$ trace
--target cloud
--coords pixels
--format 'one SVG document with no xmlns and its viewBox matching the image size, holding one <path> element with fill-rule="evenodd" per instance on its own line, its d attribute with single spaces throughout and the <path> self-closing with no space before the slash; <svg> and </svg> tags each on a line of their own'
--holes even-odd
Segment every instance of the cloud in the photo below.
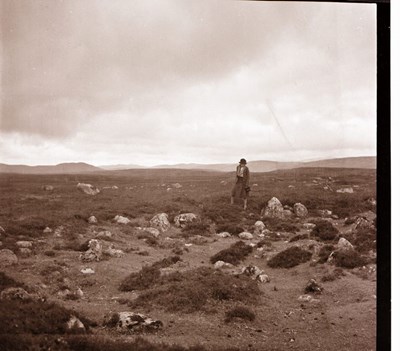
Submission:
<svg viewBox="0 0 400 351">
<path fill-rule="evenodd" d="M 376 145 L 376 38 L 375 9 L 374 5 L 356 4 L 277 3 L 228 1 L 134 1 L 76 0 L 62 1 L 38 0 L 24 3 L 4 0 L 2 6 L 3 67 L 0 129 L 9 144 L 1 146 L 8 160 L 21 160 L 20 150 L 40 150 L 42 160 L 75 158 L 100 163 L 106 160 L 129 163 L 131 159 L 158 163 L 169 158 L 172 162 L 204 160 L 221 161 L 245 152 L 249 158 L 293 158 L 343 152 L 372 153 Z"/>
</svg>

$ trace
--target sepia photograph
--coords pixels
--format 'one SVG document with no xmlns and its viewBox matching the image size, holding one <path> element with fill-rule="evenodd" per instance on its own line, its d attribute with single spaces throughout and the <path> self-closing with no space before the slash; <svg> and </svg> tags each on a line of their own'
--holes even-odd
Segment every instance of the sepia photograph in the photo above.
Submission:
<svg viewBox="0 0 400 351">
<path fill-rule="evenodd" d="M 391 117 L 379 113 L 379 4 L 356 2 L 161 0 L 0 0 L 0 349 L 82 351 L 125 350 L 139 351 L 340 350 L 379 350 L 378 336 L 377 233 L 377 183 L 379 172 L 379 133 L 379 124 Z"/>
</svg>

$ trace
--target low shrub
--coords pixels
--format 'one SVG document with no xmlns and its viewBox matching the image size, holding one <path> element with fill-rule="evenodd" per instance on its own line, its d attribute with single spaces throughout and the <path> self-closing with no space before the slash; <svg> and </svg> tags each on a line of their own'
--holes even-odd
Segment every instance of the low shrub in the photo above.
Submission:
<svg viewBox="0 0 400 351">
<path fill-rule="evenodd" d="M 151 266 L 144 266 L 139 272 L 135 272 L 131 274 L 123 280 L 119 287 L 120 292 L 121 291 L 144 290 L 149 288 L 156 284 L 160 279 L 161 275 L 160 268 L 166 268 L 181 260 L 179 256 L 170 256 L 172 257 L 165 258 L 152 264 Z"/>
<path fill-rule="evenodd" d="M 315 223 L 316 225 L 311 232 L 311 236 L 314 236 L 324 241 L 327 241 L 334 240 L 339 232 L 330 222 L 326 221 L 319 221 Z"/>
<path fill-rule="evenodd" d="M 266 239 L 263 239 L 256 244 L 256 248 L 267 247 L 269 248 L 272 247 L 272 242 Z"/>
<path fill-rule="evenodd" d="M 158 240 L 150 233 L 144 232 L 142 232 L 138 234 L 137 238 L 140 239 L 144 240 L 148 245 L 152 247 L 156 247 L 158 244 Z"/>
<path fill-rule="evenodd" d="M 324 282 L 330 282 L 340 278 L 343 276 L 345 276 L 343 269 L 339 268 L 335 268 L 333 271 L 333 272 L 326 274 L 325 275 L 321 277 L 321 281 Z"/>
<path fill-rule="evenodd" d="M 248 308 L 243 306 L 238 306 L 226 312 L 225 317 L 225 322 L 228 323 L 235 319 L 241 319 L 243 320 L 254 321 L 255 317 L 255 313 Z"/>
<path fill-rule="evenodd" d="M 273 257 L 268 261 L 268 266 L 275 268 L 290 268 L 310 260 L 312 256 L 312 254 L 310 251 L 304 250 L 296 246 L 293 246 L 279 253 Z"/>
<path fill-rule="evenodd" d="M 354 245 L 356 250 L 361 253 L 365 253 L 371 250 L 375 251 L 376 249 L 376 229 L 374 228 L 367 228 L 365 229 L 361 229 L 357 231 L 354 235 Z"/>
<path fill-rule="evenodd" d="M 336 266 L 346 268 L 353 268 L 363 266 L 367 264 L 368 260 L 360 255 L 357 251 L 338 251 L 334 253 L 335 263 Z"/>
<path fill-rule="evenodd" d="M 252 252 L 252 247 L 246 244 L 242 241 L 238 241 L 230 246 L 229 248 L 222 250 L 211 257 L 210 260 L 213 264 L 218 261 L 222 261 L 236 265 L 238 264 L 246 257 Z"/>
<path fill-rule="evenodd" d="M 2 317 L 0 320 L 0 330 L 5 334 L 21 334 L 25 333 L 38 334 L 64 334 L 68 332 L 66 323 L 70 318 L 72 314 L 81 320 L 86 328 L 94 323 L 74 312 L 69 310 L 54 303 L 34 301 L 28 301 L 24 302 L 15 300 L 0 300 L 0 314 Z"/>
<path fill-rule="evenodd" d="M 140 307 L 150 307 L 159 306 L 169 312 L 178 312 L 189 313 L 201 310 L 206 311 L 207 304 L 211 301 L 223 301 L 244 302 L 253 303 L 257 301 L 257 298 L 261 293 L 256 282 L 247 276 L 241 275 L 236 276 L 217 271 L 207 267 L 200 267 L 200 268 L 182 273 L 177 272 L 162 277 L 153 288 L 147 290 L 140 294 L 138 298 L 131 303 L 131 307 L 135 308 Z"/>
<path fill-rule="evenodd" d="M 309 239 L 309 234 L 307 233 L 303 234 L 299 234 L 292 237 L 289 241 L 289 242 L 293 242 L 306 239 Z"/>
<path fill-rule="evenodd" d="M 267 228 L 272 231 L 276 232 L 278 231 L 295 233 L 295 232 L 299 231 L 299 226 L 293 223 L 289 220 L 284 220 L 276 218 L 264 218 L 264 222 Z"/>
<path fill-rule="evenodd" d="M 10 287 L 21 287 L 27 290 L 27 287 L 22 283 L 15 281 L 14 279 L 3 272 L 0 272 L 0 291 Z"/>
<path fill-rule="evenodd" d="M 186 225 L 182 230 L 182 235 L 185 239 L 186 238 L 197 235 L 204 236 L 209 236 L 211 235 L 210 230 L 210 225 L 203 222 L 191 222 Z"/>
</svg>

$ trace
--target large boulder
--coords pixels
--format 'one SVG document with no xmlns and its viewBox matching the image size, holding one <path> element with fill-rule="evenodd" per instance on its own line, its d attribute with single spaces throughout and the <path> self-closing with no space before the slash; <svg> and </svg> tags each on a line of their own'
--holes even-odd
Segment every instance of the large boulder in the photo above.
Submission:
<svg viewBox="0 0 400 351">
<path fill-rule="evenodd" d="M 269 200 L 267 205 L 266 206 L 262 211 L 261 215 L 264 217 L 273 218 L 284 218 L 285 214 L 284 213 L 284 209 L 280 201 L 275 197 L 274 197 Z"/>
<path fill-rule="evenodd" d="M 83 193 L 89 195 L 96 195 L 101 192 L 100 191 L 99 189 L 90 184 L 80 183 L 77 184 L 77 189 Z"/>
<path fill-rule="evenodd" d="M 337 246 L 339 251 L 353 251 L 354 249 L 353 245 L 346 239 L 342 237 L 343 238 L 340 238 L 338 243 Z"/>
<path fill-rule="evenodd" d="M 163 323 L 159 320 L 154 320 L 151 318 L 140 313 L 130 312 L 120 312 L 112 314 L 106 318 L 105 324 L 110 327 L 115 327 L 120 330 L 139 331 L 148 331 L 157 330 L 163 327 Z"/>
<path fill-rule="evenodd" d="M 159 229 L 163 232 L 167 231 L 170 227 L 170 224 L 168 219 L 168 215 L 165 213 L 162 213 L 155 215 L 150 221 L 151 228 L 152 227 Z"/>
<path fill-rule="evenodd" d="M 4 249 L 0 250 L 0 268 L 1 268 L 13 265 L 17 263 L 18 263 L 18 259 L 14 252 L 8 249 Z"/>
<path fill-rule="evenodd" d="M 302 218 L 307 217 L 308 213 L 308 211 L 306 207 L 303 204 L 299 203 L 295 203 L 293 207 L 294 212 L 297 217 L 301 217 Z"/>
<path fill-rule="evenodd" d="M 182 228 L 186 227 L 187 224 L 192 222 L 197 219 L 197 216 L 193 213 L 183 213 L 185 214 L 181 214 L 177 215 L 174 219 L 174 222 L 176 226 Z"/>
<path fill-rule="evenodd" d="M 102 255 L 102 246 L 100 241 L 96 239 L 91 239 L 88 244 L 89 248 L 88 250 L 80 255 L 80 259 L 84 262 L 98 261 L 101 259 Z"/>
</svg>

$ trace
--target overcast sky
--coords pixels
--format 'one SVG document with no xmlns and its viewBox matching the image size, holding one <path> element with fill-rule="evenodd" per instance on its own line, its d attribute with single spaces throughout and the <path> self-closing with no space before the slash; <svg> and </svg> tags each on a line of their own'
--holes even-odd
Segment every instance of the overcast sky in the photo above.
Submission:
<svg viewBox="0 0 400 351">
<path fill-rule="evenodd" d="M 131 1 L 127 0 L 27 0 L 23 1 L 1 0 L 1 86 L 0 163 L 53 164 L 72 161 L 82 161 L 97 165 L 125 163 L 148 165 L 186 162 L 207 163 L 235 163 L 242 157 L 252 160 L 294 161 L 349 156 L 376 155 L 376 6 L 372 4 L 337 4 L 186 0 Z"/>
</svg>

